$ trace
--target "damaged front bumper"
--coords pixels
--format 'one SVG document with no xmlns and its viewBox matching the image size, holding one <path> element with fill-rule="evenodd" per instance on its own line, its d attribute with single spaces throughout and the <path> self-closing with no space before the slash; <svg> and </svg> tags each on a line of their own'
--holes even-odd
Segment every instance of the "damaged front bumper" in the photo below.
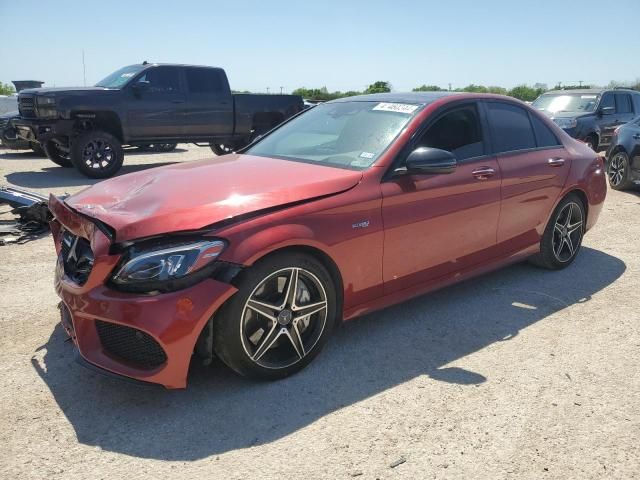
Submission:
<svg viewBox="0 0 640 480">
<path fill-rule="evenodd" d="M 236 288 L 228 283 L 208 278 L 188 288 L 174 292 L 151 294 L 137 294 L 117 291 L 106 285 L 121 255 L 110 253 L 111 239 L 88 218 L 74 211 L 63 202 L 52 196 L 50 200 L 50 208 L 55 218 L 51 224 L 58 257 L 55 276 L 55 288 L 63 303 L 62 324 L 84 360 L 106 371 L 145 382 L 161 384 L 168 388 L 185 388 L 189 365 L 200 334 L 223 303 L 236 292 Z M 93 257 L 93 265 L 81 285 L 65 271 L 65 257 L 72 253 L 61 239 L 66 230 L 90 247 Z"/>
</svg>

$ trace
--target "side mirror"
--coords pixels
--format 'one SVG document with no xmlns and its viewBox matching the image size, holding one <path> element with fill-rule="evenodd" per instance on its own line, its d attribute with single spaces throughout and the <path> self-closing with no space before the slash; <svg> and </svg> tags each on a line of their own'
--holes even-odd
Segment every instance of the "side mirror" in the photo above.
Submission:
<svg viewBox="0 0 640 480">
<path fill-rule="evenodd" d="M 615 109 L 614 107 L 602 107 L 599 111 L 601 115 L 610 115 L 614 113 Z"/>
<path fill-rule="evenodd" d="M 454 154 L 448 151 L 427 147 L 419 147 L 410 153 L 406 161 L 406 167 L 407 173 L 426 174 L 449 174 L 454 172 L 457 165 L 457 161 Z"/>
<path fill-rule="evenodd" d="M 143 91 L 145 91 L 149 88 L 150 82 L 145 80 L 141 80 L 136 82 L 132 84 L 132 88 L 134 92 L 136 95 L 140 95 Z"/>
</svg>

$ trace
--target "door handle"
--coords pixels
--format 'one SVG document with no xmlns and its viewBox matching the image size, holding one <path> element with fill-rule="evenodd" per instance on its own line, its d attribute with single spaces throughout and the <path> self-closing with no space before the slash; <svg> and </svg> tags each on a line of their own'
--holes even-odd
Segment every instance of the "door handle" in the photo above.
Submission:
<svg viewBox="0 0 640 480">
<path fill-rule="evenodd" d="M 549 166 L 556 167 L 563 166 L 565 162 L 566 161 L 562 158 L 549 158 L 547 162 Z"/>
<path fill-rule="evenodd" d="M 472 175 L 477 179 L 480 180 L 485 180 L 495 175 L 495 171 L 493 168 L 484 166 L 486 167 L 480 167 L 477 169 L 472 171 Z"/>
</svg>

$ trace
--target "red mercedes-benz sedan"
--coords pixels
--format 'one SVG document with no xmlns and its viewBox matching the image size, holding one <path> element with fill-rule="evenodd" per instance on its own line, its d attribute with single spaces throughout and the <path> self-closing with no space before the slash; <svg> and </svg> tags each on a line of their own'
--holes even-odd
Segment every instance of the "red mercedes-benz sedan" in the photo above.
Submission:
<svg viewBox="0 0 640 480">
<path fill-rule="evenodd" d="M 503 96 L 444 93 L 386 94 L 346 98 L 319 105 L 281 125 L 241 152 L 198 162 L 178 164 L 121 176 L 98 184 L 66 199 L 51 197 L 52 225 L 58 256 L 55 284 L 61 299 L 62 323 L 77 347 L 80 360 L 104 371 L 177 389 L 186 386 L 188 368 L 194 353 L 208 361 L 215 355 L 236 372 L 257 378 L 278 379 L 300 370 L 316 356 L 338 323 L 525 258 L 549 269 L 562 269 L 576 259 L 584 233 L 595 224 L 607 193 L 602 159 L 524 103 Z"/>
</svg>

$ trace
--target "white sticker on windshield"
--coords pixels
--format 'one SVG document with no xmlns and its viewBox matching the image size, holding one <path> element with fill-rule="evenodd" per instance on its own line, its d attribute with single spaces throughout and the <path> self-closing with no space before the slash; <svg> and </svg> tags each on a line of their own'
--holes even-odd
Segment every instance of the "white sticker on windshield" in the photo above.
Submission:
<svg viewBox="0 0 640 480">
<path fill-rule="evenodd" d="M 581 95 L 581 98 L 584 99 L 593 99 L 597 98 L 596 95 Z"/>
<path fill-rule="evenodd" d="M 418 107 L 418 105 L 405 104 L 395 103 L 379 103 L 371 110 L 396 112 L 397 113 L 412 114 Z"/>
<path fill-rule="evenodd" d="M 350 162 L 350 165 L 356 167 L 366 167 L 370 166 L 372 162 L 368 160 L 364 159 L 357 159 Z"/>
<path fill-rule="evenodd" d="M 375 157 L 375 154 L 370 152 L 365 152 L 363 151 L 359 156 L 362 158 L 371 159 Z"/>
<path fill-rule="evenodd" d="M 121 78 L 126 78 L 131 77 L 135 75 L 135 73 L 123 73 L 122 75 L 121 73 Z"/>
</svg>

